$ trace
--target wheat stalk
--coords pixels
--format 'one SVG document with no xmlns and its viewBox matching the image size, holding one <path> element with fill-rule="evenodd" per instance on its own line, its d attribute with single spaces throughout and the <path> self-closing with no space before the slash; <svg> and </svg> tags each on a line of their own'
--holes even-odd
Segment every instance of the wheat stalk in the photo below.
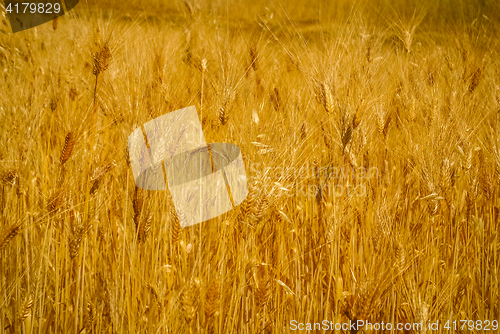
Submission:
<svg viewBox="0 0 500 334">
<path fill-rule="evenodd" d="M 194 323 L 198 308 L 195 299 L 195 295 L 197 292 L 197 288 L 194 282 L 192 281 L 187 284 L 183 293 L 182 292 L 181 300 L 182 310 L 186 321 L 190 327 L 190 332 L 192 332 L 192 326 Z"/>
<path fill-rule="evenodd" d="M 70 132 L 66 135 L 65 139 L 65 143 L 60 156 L 60 161 L 61 165 L 65 165 L 64 164 L 71 156 L 75 142 L 74 139 L 73 134 L 74 133 Z"/>
<path fill-rule="evenodd" d="M 205 316 L 207 320 L 207 322 L 212 320 L 212 319 L 218 312 L 218 310 L 220 302 L 220 297 L 221 291 L 220 282 L 217 280 L 215 280 L 210 287 L 207 292 L 206 302 L 205 303 Z"/>
<path fill-rule="evenodd" d="M 177 244 L 180 238 L 181 228 L 180 222 L 176 212 L 175 207 L 172 206 L 170 211 L 171 223 L 171 241 L 173 245 Z"/>
<path fill-rule="evenodd" d="M 21 221 L 17 223 L 13 224 L 9 227 L 5 229 L 5 230 L 0 238 L 0 252 L 3 251 L 3 250 L 12 239 L 21 232 L 22 225 Z"/>
<path fill-rule="evenodd" d="M 33 300 L 31 296 L 32 295 L 29 295 L 26 297 L 19 315 L 21 321 L 23 321 L 29 317 L 31 316 L 32 312 Z"/>
</svg>

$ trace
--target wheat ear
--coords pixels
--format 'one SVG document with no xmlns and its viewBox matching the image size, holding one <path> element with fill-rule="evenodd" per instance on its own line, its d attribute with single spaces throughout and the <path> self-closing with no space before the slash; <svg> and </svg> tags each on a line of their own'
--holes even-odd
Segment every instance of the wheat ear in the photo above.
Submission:
<svg viewBox="0 0 500 334">
<path fill-rule="evenodd" d="M 74 145 L 74 138 L 72 132 L 70 132 L 66 135 L 65 139 L 65 143 L 63 149 L 61 153 L 60 160 L 61 165 L 63 165 L 71 156 Z"/>
</svg>

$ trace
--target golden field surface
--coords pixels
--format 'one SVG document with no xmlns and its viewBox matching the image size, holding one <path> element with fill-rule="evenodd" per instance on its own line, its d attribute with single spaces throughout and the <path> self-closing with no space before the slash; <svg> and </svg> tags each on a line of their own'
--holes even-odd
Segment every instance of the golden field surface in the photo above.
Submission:
<svg viewBox="0 0 500 334">
<path fill-rule="evenodd" d="M 0 48 L 0 333 L 302 333 L 291 324 L 354 322 L 424 324 L 423 328 L 391 329 L 340 329 L 337 333 L 494 333 L 500 319 L 500 242 L 499 237 L 500 181 L 500 44 L 500 6 L 494 1 L 248 1 L 81 1 L 70 13 L 44 25 L 14 34 L 8 33 L 4 7 Z M 181 228 L 169 192 L 141 190 L 135 186 L 126 144 L 132 131 L 155 117 L 195 104 L 207 141 L 238 144 L 245 160 L 249 194 L 244 202 L 228 213 L 197 225 Z M 426 325 L 438 321 L 440 328 L 433 331 Z M 316 328 L 309 332 L 328 333 L 336 331 Z"/>
</svg>

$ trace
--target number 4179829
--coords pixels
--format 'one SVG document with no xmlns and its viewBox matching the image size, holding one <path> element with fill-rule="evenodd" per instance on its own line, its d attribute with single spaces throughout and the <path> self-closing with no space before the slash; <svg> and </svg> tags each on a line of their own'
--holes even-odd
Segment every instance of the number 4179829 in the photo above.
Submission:
<svg viewBox="0 0 500 334">
<path fill-rule="evenodd" d="M 456 320 L 452 322 L 448 320 L 445 324 L 443 328 L 450 330 L 455 330 L 459 329 L 462 330 L 466 329 L 473 330 L 483 330 L 487 331 L 490 330 L 494 330 L 494 331 L 498 330 L 498 320 L 489 321 L 491 320 L 483 320 L 485 321 L 479 320 L 476 321 L 472 320 Z"/>
<path fill-rule="evenodd" d="M 9 13 L 26 13 L 28 12 L 33 14 L 37 13 L 42 14 L 47 14 L 58 13 L 61 11 L 61 7 L 59 3 L 51 4 L 53 3 L 24 3 L 18 4 L 20 3 L 13 4 L 9 2 L 5 10 Z"/>
</svg>

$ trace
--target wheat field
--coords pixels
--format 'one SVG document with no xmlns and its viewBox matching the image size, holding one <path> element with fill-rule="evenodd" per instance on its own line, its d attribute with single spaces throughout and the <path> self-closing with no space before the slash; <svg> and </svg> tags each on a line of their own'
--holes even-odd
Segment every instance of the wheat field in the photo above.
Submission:
<svg viewBox="0 0 500 334">
<path fill-rule="evenodd" d="M 0 333 L 303 333 L 291 324 L 311 324 L 313 333 L 494 333 L 492 323 L 500 321 L 500 242 L 499 238 L 500 180 L 500 37 L 500 5 L 493 0 L 389 1 L 200 1 L 81 1 L 74 10 L 52 22 L 16 34 L 8 33 L 4 7 L 0 43 Z M 244 202 L 228 213 L 197 225 L 181 228 L 168 191 L 145 191 L 135 186 L 127 149 L 129 133 L 155 117 L 195 104 L 207 142 L 233 143 L 241 147 L 250 191 Z M 323 322 L 422 323 L 422 328 L 391 329 L 357 328 L 335 330 L 313 327 Z M 445 329 L 445 322 L 475 321 L 472 326 Z M 438 320 L 441 326 L 436 331 L 427 326 Z"/>
</svg>

